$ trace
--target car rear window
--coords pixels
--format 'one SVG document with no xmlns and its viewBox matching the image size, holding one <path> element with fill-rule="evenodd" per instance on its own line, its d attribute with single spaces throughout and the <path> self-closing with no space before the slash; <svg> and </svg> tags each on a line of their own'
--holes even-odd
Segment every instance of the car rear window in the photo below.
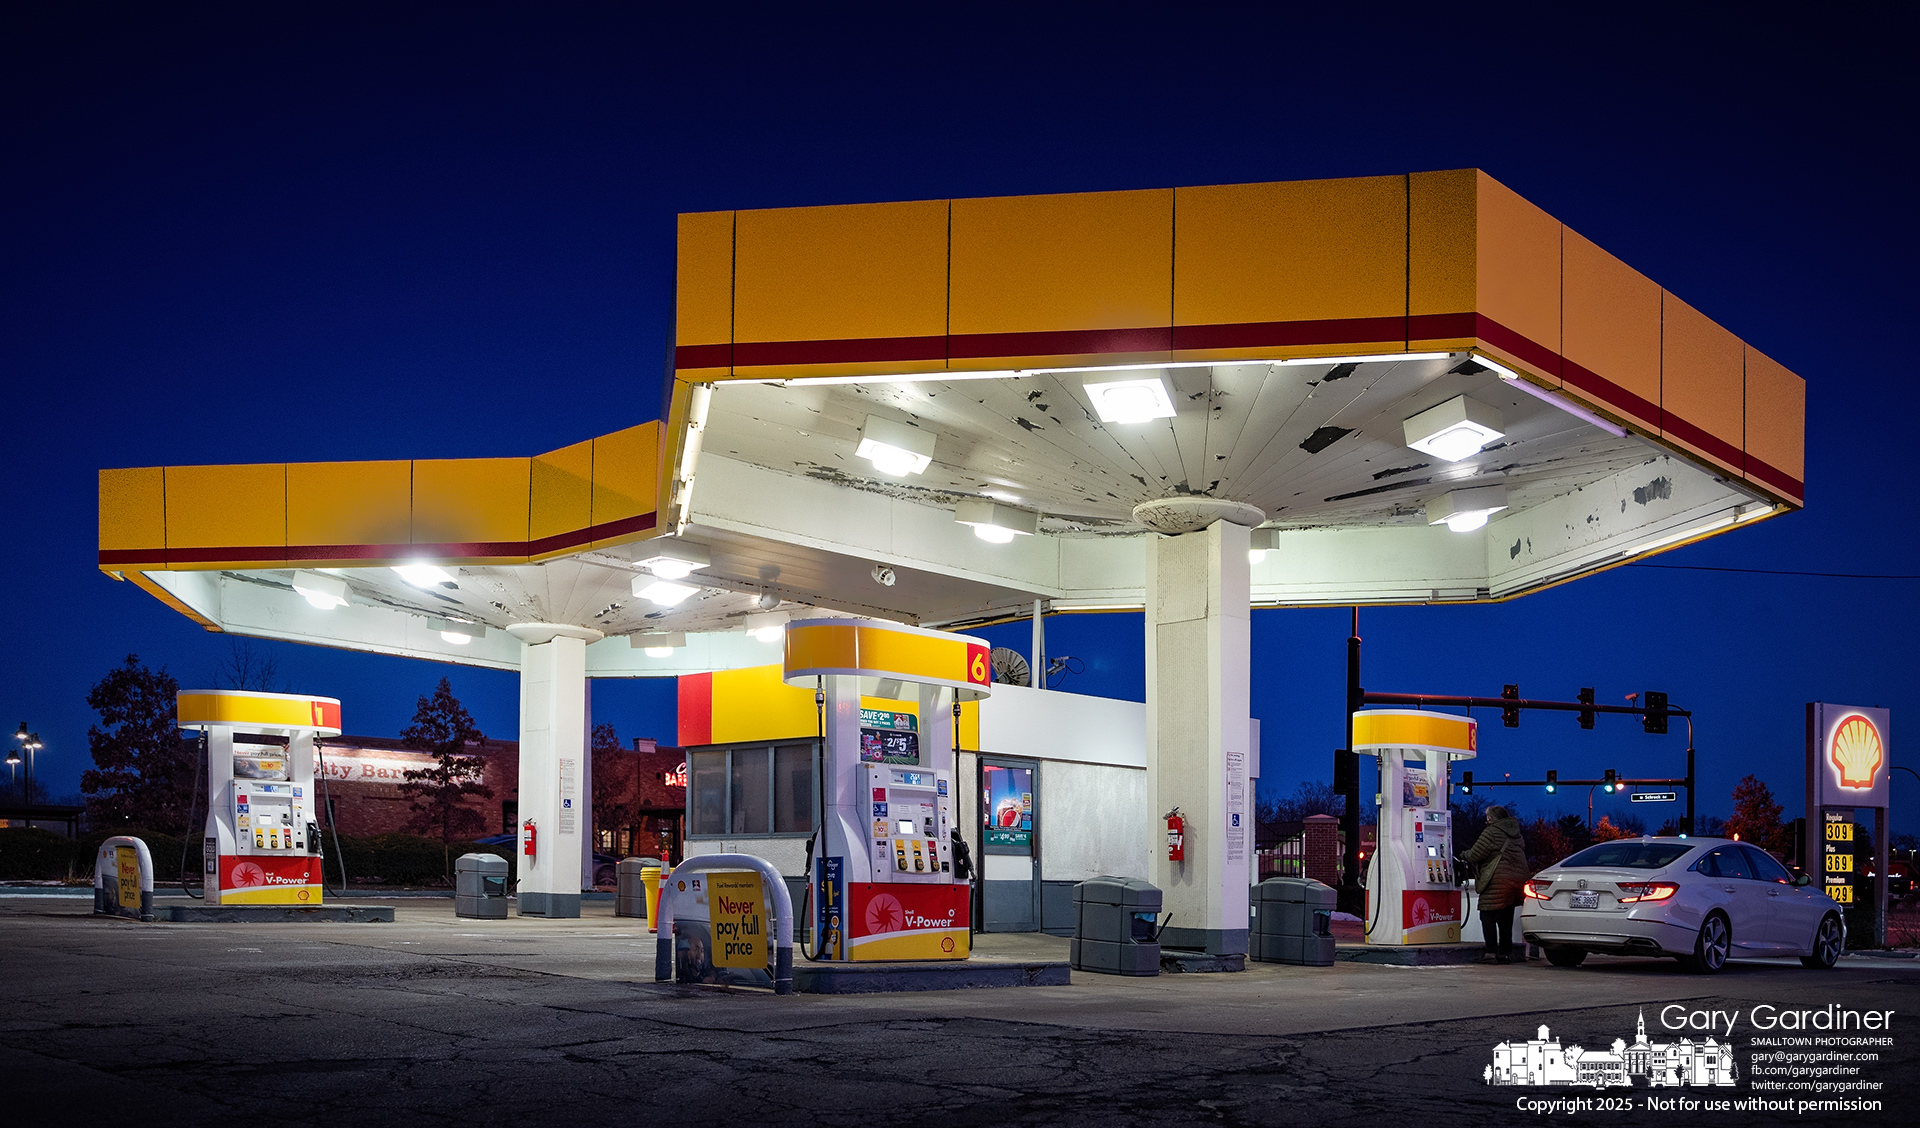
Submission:
<svg viewBox="0 0 1920 1128">
<path fill-rule="evenodd" d="M 1572 855 L 1559 864 L 1563 867 L 1599 867 L 1645 869 L 1651 870 L 1665 868 L 1693 848 L 1693 844 L 1636 840 L 1616 840 L 1595 845 Z"/>
</svg>

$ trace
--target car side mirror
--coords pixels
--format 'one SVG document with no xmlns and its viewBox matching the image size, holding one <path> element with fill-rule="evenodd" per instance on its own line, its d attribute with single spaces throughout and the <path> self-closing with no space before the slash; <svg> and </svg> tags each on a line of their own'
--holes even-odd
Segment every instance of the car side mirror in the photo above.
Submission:
<svg viewBox="0 0 1920 1128">
<path fill-rule="evenodd" d="M 1793 881 L 1793 885 L 1797 887 L 1804 887 L 1812 884 L 1812 879 L 1810 875 L 1802 873 L 1796 876 Z"/>
</svg>

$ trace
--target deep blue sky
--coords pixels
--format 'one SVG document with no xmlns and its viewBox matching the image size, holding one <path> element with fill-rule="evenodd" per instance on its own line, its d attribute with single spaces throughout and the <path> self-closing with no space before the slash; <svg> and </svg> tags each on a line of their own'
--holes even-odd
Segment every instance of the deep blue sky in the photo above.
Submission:
<svg viewBox="0 0 1920 1128">
<path fill-rule="evenodd" d="M 85 764 L 86 687 L 127 652 L 206 685 L 226 644 L 95 569 L 95 470 L 158 463 L 525 455 L 657 416 L 671 296 L 673 217 L 677 211 L 1341 176 L 1480 166 L 1806 377 L 1810 386 L 1808 511 L 1658 558 L 1661 563 L 1851 573 L 1920 573 L 1906 493 L 1915 418 L 1913 89 L 1890 9 L 1849 21 L 1741 10 L 1740 22 L 1677 23 L 1670 5 L 1618 22 L 1553 23 L 1371 8 L 1350 23 L 1118 5 L 1035 18 L 1026 8 L 722 15 L 704 23 L 660 19 L 652 6 L 334 5 L 176 6 L 136 13 L 67 4 L 1 14 L 0 395 L 5 402 L 8 638 L 0 659 L 0 719 L 27 718 L 45 737 L 44 777 L 69 792 Z M 1751 769 L 1793 808 L 1801 798 L 1801 703 L 1815 698 L 1894 707 L 1897 725 L 1916 701 L 1917 584 L 1630 567 L 1497 607 L 1369 610 L 1363 619 L 1370 687 L 1481 694 L 1516 680 L 1529 695 L 1566 697 L 1590 683 L 1608 700 L 1651 687 L 1698 711 L 1705 812 L 1724 811 L 1733 781 Z M 1340 732 L 1343 611 L 1263 611 L 1255 613 L 1255 712 L 1266 722 L 1266 783 L 1321 777 Z M 514 732 L 512 676 L 280 645 L 280 668 L 295 689 L 344 697 L 351 731 L 392 734 L 444 671 L 489 733 Z M 1676 771 L 1683 744 L 1619 722 L 1582 734 L 1567 717 L 1487 733 L 1480 775 Z M 1090 670 L 1062 688 L 1140 695 L 1138 616 L 1056 619 L 1052 649 L 1089 658 Z M 672 736 L 663 687 L 599 683 L 595 714 L 630 735 Z M 1894 787 L 1901 824 L 1916 830 L 1920 787 L 1903 774 Z"/>
</svg>

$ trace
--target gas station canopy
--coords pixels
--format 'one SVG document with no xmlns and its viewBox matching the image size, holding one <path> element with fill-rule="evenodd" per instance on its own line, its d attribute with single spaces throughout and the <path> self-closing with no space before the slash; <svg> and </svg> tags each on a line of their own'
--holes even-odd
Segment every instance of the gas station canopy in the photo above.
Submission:
<svg viewBox="0 0 1920 1128">
<path fill-rule="evenodd" d="M 647 676 L 766 663 L 779 651 L 740 628 L 826 610 L 931 626 L 983 622 L 1043 603 L 1053 610 L 1140 607 L 1145 591 L 1144 538 L 1225 520 L 1256 527 L 1253 605 L 1499 601 L 1803 505 L 1804 384 L 1800 378 L 1481 172 L 1469 170 L 1361 179 L 693 214 L 681 216 L 670 416 L 532 458 L 145 468 L 101 472 L 100 563 L 211 629 L 515 669 L 529 624 L 568 624 L 602 636 L 586 649 L 590 676 Z"/>
</svg>

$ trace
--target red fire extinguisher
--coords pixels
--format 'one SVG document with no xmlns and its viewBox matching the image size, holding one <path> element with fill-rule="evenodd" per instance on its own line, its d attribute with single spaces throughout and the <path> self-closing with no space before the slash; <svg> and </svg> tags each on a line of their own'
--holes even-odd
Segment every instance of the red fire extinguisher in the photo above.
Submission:
<svg viewBox="0 0 1920 1128">
<path fill-rule="evenodd" d="M 524 855 L 530 858 L 534 857 L 536 853 L 536 826 L 534 820 L 526 819 L 522 827 L 523 850 Z"/>
<path fill-rule="evenodd" d="M 1166 814 L 1168 860 L 1173 861 L 1184 861 L 1184 821 L 1177 807 Z"/>
</svg>

